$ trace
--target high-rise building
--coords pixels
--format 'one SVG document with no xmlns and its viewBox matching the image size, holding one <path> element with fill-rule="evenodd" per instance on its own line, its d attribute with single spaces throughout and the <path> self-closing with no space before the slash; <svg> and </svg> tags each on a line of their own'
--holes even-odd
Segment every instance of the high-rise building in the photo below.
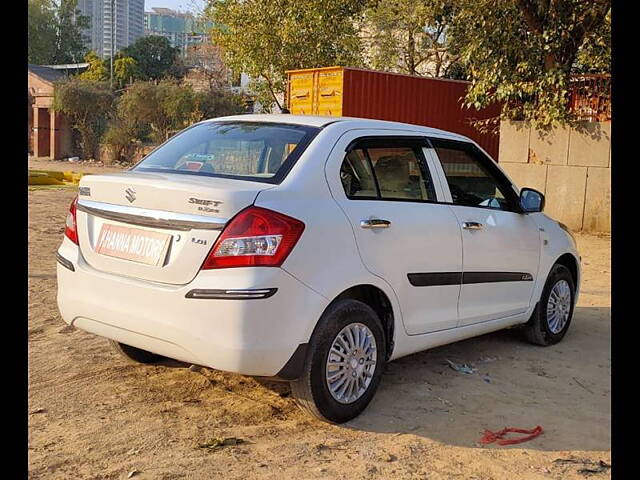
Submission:
<svg viewBox="0 0 640 480">
<path fill-rule="evenodd" d="M 90 26 L 85 32 L 89 47 L 97 52 L 98 56 L 109 57 L 112 53 L 112 40 L 115 54 L 121 49 L 128 46 L 144 34 L 144 0 L 78 0 L 78 8 L 81 14 L 90 18 Z"/>
<path fill-rule="evenodd" d="M 180 12 L 167 8 L 151 8 L 152 11 L 144 12 L 144 19 L 145 35 L 157 35 L 166 37 L 170 42 L 172 46 L 178 48 L 184 55 L 189 46 L 196 45 L 208 41 L 209 37 L 207 33 L 214 25 L 209 21 L 203 21 L 196 18 L 193 14 Z"/>
</svg>

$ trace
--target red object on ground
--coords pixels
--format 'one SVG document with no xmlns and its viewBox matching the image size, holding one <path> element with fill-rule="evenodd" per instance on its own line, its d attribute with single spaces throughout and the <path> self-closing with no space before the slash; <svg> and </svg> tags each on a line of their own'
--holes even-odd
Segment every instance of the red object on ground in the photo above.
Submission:
<svg viewBox="0 0 640 480">
<path fill-rule="evenodd" d="M 536 426 L 535 428 L 530 430 L 513 428 L 509 427 L 496 432 L 485 430 L 483 437 L 478 441 L 483 445 L 495 442 L 499 445 L 509 445 L 523 443 L 537 437 L 543 433 L 543 430 L 541 426 Z M 508 433 L 518 433 L 527 434 L 526 436 L 518 438 L 504 439 L 504 436 Z"/>
</svg>

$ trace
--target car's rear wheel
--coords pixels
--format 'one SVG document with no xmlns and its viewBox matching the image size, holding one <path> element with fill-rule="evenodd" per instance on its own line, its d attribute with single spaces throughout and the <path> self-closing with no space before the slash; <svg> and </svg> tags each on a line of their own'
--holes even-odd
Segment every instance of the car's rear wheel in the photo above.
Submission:
<svg viewBox="0 0 640 480">
<path fill-rule="evenodd" d="M 531 318 L 523 328 L 523 333 L 528 341 L 537 345 L 548 346 L 559 342 L 565 335 L 571 323 L 574 308 L 575 286 L 573 278 L 569 270 L 563 265 L 555 264 L 550 272 L 537 307 L 534 311 Z"/>
<path fill-rule="evenodd" d="M 302 409 L 323 420 L 333 423 L 341 423 L 352 419 L 360 414 L 367 406 L 373 397 L 379 385 L 386 356 L 385 337 L 379 318 L 373 309 L 360 301 L 348 299 L 338 301 L 329 307 L 322 316 L 309 344 L 304 371 L 300 378 L 291 382 L 292 394 Z"/>
<path fill-rule="evenodd" d="M 156 363 L 165 358 L 160 355 L 128 345 L 112 340 L 108 340 L 114 350 L 127 360 L 132 363 L 149 364 Z"/>
</svg>

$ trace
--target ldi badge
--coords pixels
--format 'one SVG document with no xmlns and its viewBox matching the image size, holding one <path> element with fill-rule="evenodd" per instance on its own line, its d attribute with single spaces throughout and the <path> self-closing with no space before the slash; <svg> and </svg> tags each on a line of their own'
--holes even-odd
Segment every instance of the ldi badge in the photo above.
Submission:
<svg viewBox="0 0 640 480">
<path fill-rule="evenodd" d="M 200 199 L 193 197 L 189 197 L 189 203 L 198 205 L 197 209 L 204 212 L 211 213 L 219 213 L 218 206 L 224 202 L 220 201 L 216 201 L 210 200 Z"/>
</svg>

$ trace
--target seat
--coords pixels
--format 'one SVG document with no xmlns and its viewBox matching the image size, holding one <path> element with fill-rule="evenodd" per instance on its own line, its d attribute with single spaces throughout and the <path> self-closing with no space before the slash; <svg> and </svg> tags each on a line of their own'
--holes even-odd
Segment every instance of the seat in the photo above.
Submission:
<svg viewBox="0 0 640 480">
<path fill-rule="evenodd" d="M 414 198 L 410 190 L 409 164 L 406 159 L 401 156 L 383 156 L 378 161 L 374 168 L 381 192 L 382 197 L 395 198 Z"/>
</svg>

